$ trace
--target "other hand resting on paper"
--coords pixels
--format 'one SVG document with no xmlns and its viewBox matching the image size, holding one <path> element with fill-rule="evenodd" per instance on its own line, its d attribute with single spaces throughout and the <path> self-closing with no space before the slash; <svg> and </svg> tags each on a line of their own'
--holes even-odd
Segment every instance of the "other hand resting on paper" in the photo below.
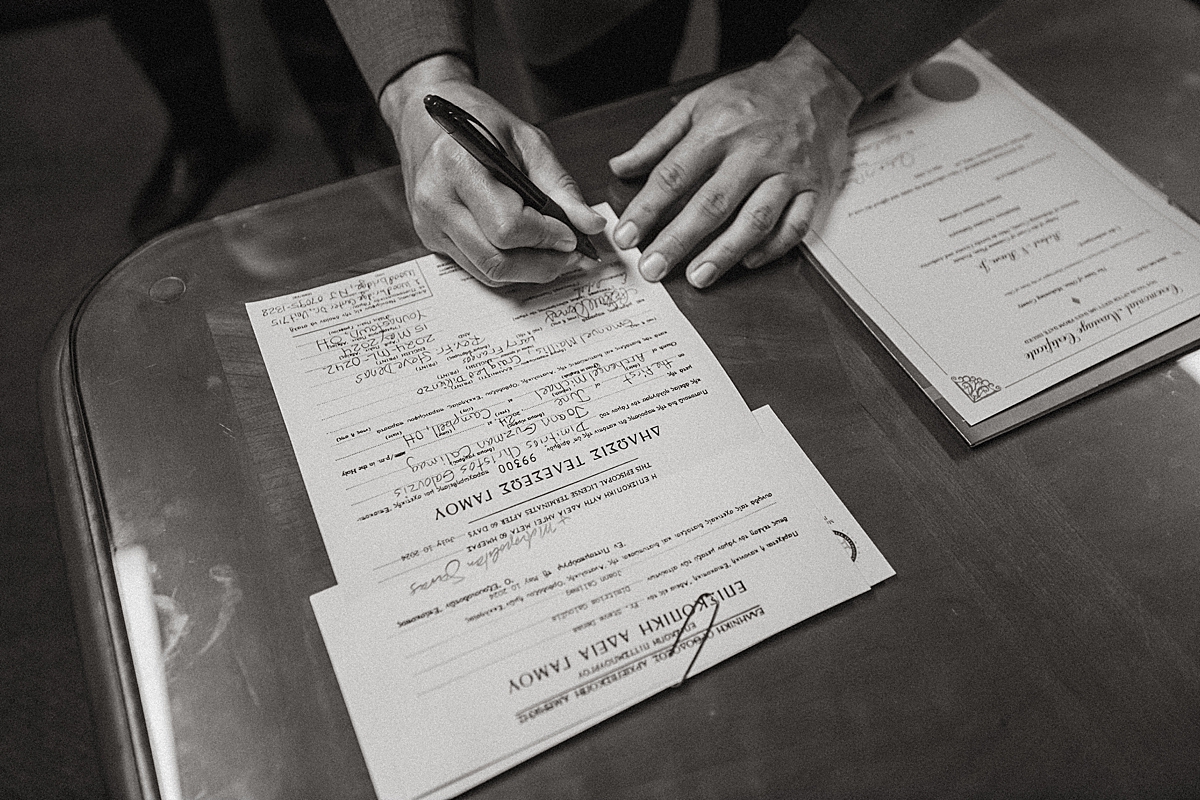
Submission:
<svg viewBox="0 0 1200 800">
<path fill-rule="evenodd" d="M 686 276 L 693 285 L 705 288 L 739 262 L 752 269 L 778 258 L 801 242 L 816 214 L 831 200 L 848 156 L 848 124 L 863 95 L 814 45 L 797 34 L 770 60 L 720 78 L 688 94 L 630 150 L 610 160 L 610 168 L 621 178 L 649 175 L 647 181 L 622 214 L 614 236 L 618 247 L 644 246 L 638 268 L 648 280 L 659 280 L 677 265 L 687 263 Z M 663 216 L 685 198 L 686 206 L 668 222 Z M 645 234 L 666 221 L 665 227 L 646 243 Z"/>
<path fill-rule="evenodd" d="M 706 287 L 740 261 L 753 268 L 779 257 L 799 243 L 822 204 L 830 200 L 847 157 L 847 124 L 862 95 L 813 45 L 796 35 L 773 59 L 723 77 L 691 93 L 628 151 L 609 162 L 619 178 L 650 176 L 622 216 L 615 235 L 618 247 L 633 247 L 666 221 L 665 227 L 646 245 L 639 266 L 647 280 L 659 280 L 704 245 L 687 263 L 687 279 L 697 287 Z M 440 128 L 423 109 L 423 96 L 435 92 L 471 112 L 498 137 L 534 181 L 559 203 L 577 228 L 590 235 L 603 229 L 603 219 L 588 208 L 576 184 L 556 159 L 545 136 L 473 85 L 470 67 L 454 55 L 437 55 L 417 63 L 384 89 L 380 109 L 393 131 L 401 157 L 407 197 L 417 233 L 427 247 L 445 253 L 486 285 L 550 281 L 579 264 L 574 237 L 565 225 L 524 206 L 518 195 L 495 179 Z M 670 222 L 664 218 L 682 200 L 685 208 Z"/>
</svg>

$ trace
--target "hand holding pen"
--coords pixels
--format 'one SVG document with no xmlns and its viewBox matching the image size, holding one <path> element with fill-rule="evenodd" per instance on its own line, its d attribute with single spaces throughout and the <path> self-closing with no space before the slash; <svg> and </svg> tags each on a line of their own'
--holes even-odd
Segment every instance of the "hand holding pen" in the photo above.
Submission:
<svg viewBox="0 0 1200 800">
<path fill-rule="evenodd" d="M 384 97 L 381 106 L 397 134 L 409 206 L 418 235 L 428 248 L 448 255 L 480 281 L 492 287 L 513 282 L 546 283 L 577 267 L 585 257 L 586 236 L 601 232 L 605 221 L 588 207 L 575 184 L 556 159 L 544 135 L 469 83 L 469 72 L 422 81 L 413 80 L 407 91 L 395 98 Z M 486 141 L 498 150 L 528 182 L 523 191 L 513 174 L 497 177 L 497 164 L 485 164 L 462 143 L 470 129 L 458 128 L 460 140 L 453 139 L 427 111 L 425 96 L 434 93 L 466 110 L 494 136 L 479 133 L 475 143 Z M 536 210 L 542 196 L 555 201 Z"/>
<path fill-rule="evenodd" d="M 576 229 L 561 207 L 535 184 L 524 171 L 509 158 L 502 143 L 473 115 L 441 97 L 431 94 L 424 98 L 425 108 L 432 118 L 499 181 L 518 193 L 526 206 L 562 222 L 570 229 L 576 240 L 575 250 L 594 260 L 598 258 L 597 251 L 587 235 Z"/>
</svg>

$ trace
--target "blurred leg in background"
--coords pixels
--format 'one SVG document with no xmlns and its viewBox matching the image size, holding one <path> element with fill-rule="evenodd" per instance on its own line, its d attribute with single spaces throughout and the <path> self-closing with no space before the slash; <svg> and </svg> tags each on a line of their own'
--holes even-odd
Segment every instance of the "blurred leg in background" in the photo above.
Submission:
<svg viewBox="0 0 1200 800">
<path fill-rule="evenodd" d="M 399 162 L 392 138 L 378 111 L 377 106 L 324 0 L 262 0 L 262 11 L 271 29 L 290 77 L 319 128 L 327 148 L 342 175 L 347 177 Z"/>
<path fill-rule="evenodd" d="M 648 90 L 669 83 L 671 71 L 684 34 L 690 0 L 658 0 L 631 15 L 591 45 L 561 61 L 549 65 L 529 66 L 533 93 L 540 120 L 546 120 Z"/>
<path fill-rule="evenodd" d="M 110 17 L 116 35 L 150 81 L 168 113 L 169 133 L 156 166 L 137 198 L 130 219 L 130 232 L 139 243 L 196 216 L 215 192 L 249 154 L 252 147 L 239 130 L 226 93 L 219 47 L 210 9 L 204 0 L 111 0 Z"/>
<path fill-rule="evenodd" d="M 241 131 L 227 92 L 218 37 L 208 0 L 110 0 L 110 19 L 120 41 L 146 75 L 166 109 L 170 128 L 160 159 L 136 200 L 129 227 L 139 243 L 195 217 L 236 169 L 259 153 L 266 143 Z M 263 0 L 262 9 L 290 77 L 318 127 L 341 175 L 347 177 L 396 163 L 395 148 L 370 93 L 323 0 Z"/>
</svg>

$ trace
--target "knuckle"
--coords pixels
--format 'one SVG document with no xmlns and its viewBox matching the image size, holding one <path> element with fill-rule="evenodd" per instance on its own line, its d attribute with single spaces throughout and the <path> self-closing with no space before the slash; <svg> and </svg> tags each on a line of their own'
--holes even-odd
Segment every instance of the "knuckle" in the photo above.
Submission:
<svg viewBox="0 0 1200 800">
<path fill-rule="evenodd" d="M 730 100 L 722 104 L 713 111 L 714 129 L 726 132 L 737 129 L 744 125 L 747 120 L 753 119 L 756 111 L 753 103 L 745 98 L 739 98 Z"/>
<path fill-rule="evenodd" d="M 521 230 L 519 218 L 505 216 L 499 218 L 494 221 L 491 238 L 494 245 L 501 249 L 510 249 L 520 244 L 518 240 Z"/>
<path fill-rule="evenodd" d="M 773 260 L 767 251 L 757 251 L 749 254 L 744 257 L 742 263 L 745 268 L 750 270 L 754 270 L 759 268 Z"/>
<path fill-rule="evenodd" d="M 789 220 L 781 227 L 779 245 L 780 253 L 799 243 L 808 232 L 809 225 L 807 220 Z"/>
<path fill-rule="evenodd" d="M 727 216 L 730 206 L 730 196 L 725 191 L 716 189 L 702 191 L 697 199 L 699 210 L 706 216 L 712 219 L 719 220 L 723 219 Z"/>
<path fill-rule="evenodd" d="M 724 241 L 719 241 L 715 243 L 708 259 L 714 263 L 722 266 L 731 265 L 737 262 L 743 254 L 742 249 L 734 247 L 730 242 Z"/>
<path fill-rule="evenodd" d="M 433 188 L 430 181 L 416 181 L 411 191 L 410 203 L 413 209 L 436 209 L 438 205 L 439 191 Z"/>
<path fill-rule="evenodd" d="M 567 172 L 560 173 L 556 181 L 557 187 L 568 192 L 579 193 L 580 191 L 578 182 Z"/>
<path fill-rule="evenodd" d="M 492 288 L 498 288 L 504 285 L 504 283 L 496 280 L 483 273 L 476 268 L 472 269 L 465 270 L 474 277 L 479 282 L 485 286 Z"/>
<path fill-rule="evenodd" d="M 775 222 L 775 215 L 769 206 L 757 206 L 749 210 L 746 219 L 746 223 L 750 233 L 760 238 L 767 235 L 774 228 Z"/>
<path fill-rule="evenodd" d="M 686 187 L 686 172 L 677 162 L 669 161 L 661 164 L 655 171 L 655 179 L 659 187 L 670 193 L 678 193 Z"/>
<path fill-rule="evenodd" d="M 756 270 L 775 263 L 780 258 L 786 254 L 789 248 L 783 248 L 773 247 L 756 252 L 753 256 L 748 255 L 743 263 L 746 268 L 752 270 Z"/>
<path fill-rule="evenodd" d="M 747 269 L 757 269 L 773 262 L 785 253 L 789 248 L 782 245 L 778 239 L 774 239 L 758 247 L 754 248 L 743 257 L 742 262 Z"/>
<path fill-rule="evenodd" d="M 676 234 L 668 230 L 660 233 L 654 243 L 654 249 L 662 253 L 667 256 L 669 262 L 675 262 L 689 249 L 688 245 Z"/>
<path fill-rule="evenodd" d="M 510 259 L 502 252 L 495 252 L 478 265 L 480 272 L 488 279 L 498 284 L 506 282 L 512 268 Z"/>
<path fill-rule="evenodd" d="M 544 249 L 552 249 L 558 241 L 562 238 L 552 230 L 544 230 L 540 231 L 536 242 L 524 246 Z"/>
</svg>

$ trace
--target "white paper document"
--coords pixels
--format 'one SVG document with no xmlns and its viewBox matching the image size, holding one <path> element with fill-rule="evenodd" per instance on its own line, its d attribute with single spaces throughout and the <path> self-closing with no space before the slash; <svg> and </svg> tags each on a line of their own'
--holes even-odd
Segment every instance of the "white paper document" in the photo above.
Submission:
<svg viewBox="0 0 1200 800">
<path fill-rule="evenodd" d="M 376 790 L 381 798 L 447 798 L 889 577 L 894 571 L 768 407 L 752 414 L 711 353 L 660 285 L 641 281 L 633 254 L 618 256 L 606 240 L 601 265 L 547 286 L 488 290 L 436 255 L 247 307 L 339 585 L 312 597 L 311 601 Z"/>
<path fill-rule="evenodd" d="M 725 454 L 719 463 L 701 463 L 663 482 L 630 490 L 629 496 L 592 514 L 558 512 L 486 549 L 492 567 L 485 586 L 475 583 L 418 590 L 396 586 L 356 600 L 335 587 L 311 599 L 377 792 L 384 798 L 449 798 L 650 696 L 892 575 L 890 567 L 768 407 L 754 413 L 763 427 L 765 448 Z"/>
<path fill-rule="evenodd" d="M 864 579 L 873 586 L 896 573 L 812 462 L 769 406 L 764 406 L 753 411 L 768 444 L 783 461 L 783 472 L 810 505 L 817 510 L 834 535 L 840 539 L 849 559 L 855 563 Z"/>
<path fill-rule="evenodd" d="M 397 585 L 355 600 L 335 586 L 311 600 L 377 794 L 386 799 L 451 797 L 664 689 L 869 587 L 847 548 L 785 470 L 786 460 L 766 451 L 744 449 L 629 491 L 620 503 L 603 504 L 589 512 L 549 512 L 481 550 L 489 573 L 455 584 Z"/>
<path fill-rule="evenodd" d="M 914 370 L 969 424 L 974 424 L 1200 314 L 1200 227 L 965 43 L 957 42 L 896 87 L 893 98 L 868 110 L 852 132 L 852 160 L 845 187 L 823 223 L 805 241 L 822 268 L 910 371 Z"/>
<path fill-rule="evenodd" d="M 362 592 L 389 583 L 437 582 L 485 571 L 478 549 L 498 534 L 553 512 L 584 508 L 756 440 L 758 427 L 727 375 L 661 286 L 642 280 L 629 253 L 619 255 L 605 242 L 602 265 L 548 286 L 484 287 L 442 256 L 431 255 L 363 276 L 247 307 L 338 582 L 344 588 Z M 464 554 L 454 562 L 461 576 L 428 574 L 428 564 L 449 553 Z"/>
</svg>

